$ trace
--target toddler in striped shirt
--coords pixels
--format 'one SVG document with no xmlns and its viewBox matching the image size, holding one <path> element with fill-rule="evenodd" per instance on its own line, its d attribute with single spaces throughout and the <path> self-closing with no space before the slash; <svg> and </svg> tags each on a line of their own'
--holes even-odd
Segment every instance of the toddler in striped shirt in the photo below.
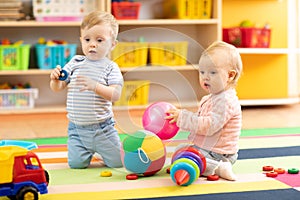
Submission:
<svg viewBox="0 0 300 200">
<path fill-rule="evenodd" d="M 59 80 L 63 69 L 59 65 L 53 70 L 50 76 L 50 86 L 53 91 L 60 91 L 68 87 L 67 100 L 67 116 L 69 121 L 68 132 L 68 163 L 71 168 L 85 168 L 89 166 L 92 158 L 95 153 L 101 156 L 105 164 L 109 167 L 122 167 L 120 152 L 121 143 L 117 131 L 114 126 L 115 122 L 113 117 L 112 102 L 117 101 L 120 97 L 123 85 L 123 77 L 119 68 L 116 63 L 107 58 L 107 56 L 117 43 L 118 28 L 119 28 L 117 21 L 111 14 L 104 12 L 96 11 L 89 14 L 83 19 L 80 29 L 80 40 L 84 56 L 80 55 L 74 56 L 63 68 L 66 78 L 65 80 Z"/>
</svg>

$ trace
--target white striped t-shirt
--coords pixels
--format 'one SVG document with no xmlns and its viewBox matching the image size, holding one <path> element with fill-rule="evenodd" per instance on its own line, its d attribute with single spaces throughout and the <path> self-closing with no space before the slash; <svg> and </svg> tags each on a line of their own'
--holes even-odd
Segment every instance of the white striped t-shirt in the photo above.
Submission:
<svg viewBox="0 0 300 200">
<path fill-rule="evenodd" d="M 123 86 L 123 77 L 119 68 L 117 64 L 107 58 L 102 58 L 104 59 L 94 61 L 88 59 L 84 56 L 76 55 L 62 68 L 67 71 L 68 75 L 67 79 L 64 81 L 68 84 L 67 105 L 67 116 L 70 121 L 76 124 L 81 125 L 95 124 L 101 122 L 102 122 L 111 117 L 113 117 L 112 106 L 112 102 L 105 99 L 98 95 L 93 91 L 80 91 L 82 86 L 76 84 L 76 79 L 77 75 L 86 76 L 98 82 L 99 83 L 107 86 L 112 85 L 119 85 Z"/>
</svg>

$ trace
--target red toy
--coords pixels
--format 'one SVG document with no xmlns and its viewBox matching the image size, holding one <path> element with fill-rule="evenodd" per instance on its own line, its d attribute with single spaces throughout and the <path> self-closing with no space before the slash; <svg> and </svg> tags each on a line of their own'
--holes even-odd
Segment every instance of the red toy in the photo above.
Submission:
<svg viewBox="0 0 300 200">
<path fill-rule="evenodd" d="M 216 175 L 211 175 L 207 176 L 207 180 L 210 181 L 215 181 L 219 180 L 219 176 L 215 174 Z"/>
<path fill-rule="evenodd" d="M 278 176 L 278 173 L 276 172 L 270 171 L 272 172 L 267 172 L 266 175 L 268 177 L 274 178 Z"/>
<path fill-rule="evenodd" d="M 126 175 L 126 179 L 129 180 L 134 180 L 138 179 L 138 175 L 133 173 L 134 174 L 130 174 Z"/>
<path fill-rule="evenodd" d="M 271 166 L 263 166 L 263 171 L 273 171 L 274 168 Z"/>
</svg>

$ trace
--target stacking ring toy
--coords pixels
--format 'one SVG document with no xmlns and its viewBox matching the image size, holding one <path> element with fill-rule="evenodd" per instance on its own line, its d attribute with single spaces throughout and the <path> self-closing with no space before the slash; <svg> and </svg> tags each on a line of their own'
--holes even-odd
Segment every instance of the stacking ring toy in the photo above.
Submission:
<svg viewBox="0 0 300 200">
<path fill-rule="evenodd" d="M 278 173 L 276 172 L 269 172 L 265 174 L 267 175 L 265 176 L 274 178 L 278 176 Z"/>
<path fill-rule="evenodd" d="M 271 166 L 263 166 L 263 171 L 272 171 L 274 168 Z"/>
<path fill-rule="evenodd" d="M 215 181 L 219 180 L 219 176 L 215 174 L 216 175 L 211 175 L 207 176 L 207 180 L 210 181 Z"/>
<path fill-rule="evenodd" d="M 187 158 L 192 160 L 197 164 L 199 168 L 201 173 L 203 173 L 203 169 L 204 171 L 203 166 L 204 168 L 202 161 L 199 157 L 200 156 L 198 156 L 193 153 L 188 151 L 183 151 L 185 152 L 179 152 L 178 154 L 174 154 L 172 158 L 172 162 L 171 160 L 172 163 L 176 160 L 180 158 Z"/>
<path fill-rule="evenodd" d="M 138 179 L 138 175 L 133 173 L 134 174 L 130 174 L 126 175 L 126 179 L 129 180 L 134 180 Z"/>
<path fill-rule="evenodd" d="M 186 151 L 194 153 L 198 156 L 199 156 L 202 161 L 203 167 L 203 171 L 205 171 L 206 167 L 206 159 L 199 151 L 199 150 L 191 146 L 187 146 L 189 147 L 184 147 L 179 149 L 176 151 L 175 152 L 173 155 L 175 155 L 181 152 L 185 152 L 183 151 L 187 152 Z"/>
<path fill-rule="evenodd" d="M 289 170 L 288 168 L 288 173 L 291 174 L 298 174 L 299 173 L 299 169 L 295 168 L 290 168 Z"/>
<path fill-rule="evenodd" d="M 170 174 L 172 178 L 172 180 L 178 184 L 179 185 L 185 186 L 189 185 L 194 182 L 197 177 L 198 179 L 197 173 L 194 167 L 188 163 L 186 162 L 179 162 L 175 165 L 172 166 L 170 170 Z M 176 178 L 176 172 L 182 171 L 180 170 L 182 170 L 188 173 L 188 180 L 183 182 L 183 184 L 179 182 Z M 193 162 L 192 160 L 191 162 Z M 198 171 L 199 173 L 199 170 Z"/>
<path fill-rule="evenodd" d="M 102 171 L 100 174 L 101 177 L 108 177 L 112 176 L 112 172 L 108 170 L 104 170 L 106 171 Z"/>
<path fill-rule="evenodd" d="M 279 174 L 284 174 L 285 173 L 285 169 L 281 168 L 277 168 L 273 170 L 275 171 L 273 172 L 277 172 Z"/>
</svg>

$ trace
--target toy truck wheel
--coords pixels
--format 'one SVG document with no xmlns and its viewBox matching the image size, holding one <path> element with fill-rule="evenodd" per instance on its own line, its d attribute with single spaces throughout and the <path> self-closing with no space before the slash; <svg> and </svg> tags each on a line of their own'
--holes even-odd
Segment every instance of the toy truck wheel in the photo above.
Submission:
<svg viewBox="0 0 300 200">
<path fill-rule="evenodd" d="M 16 199 L 19 200 L 38 200 L 38 192 L 34 187 L 26 186 L 19 190 L 16 196 Z"/>
</svg>

